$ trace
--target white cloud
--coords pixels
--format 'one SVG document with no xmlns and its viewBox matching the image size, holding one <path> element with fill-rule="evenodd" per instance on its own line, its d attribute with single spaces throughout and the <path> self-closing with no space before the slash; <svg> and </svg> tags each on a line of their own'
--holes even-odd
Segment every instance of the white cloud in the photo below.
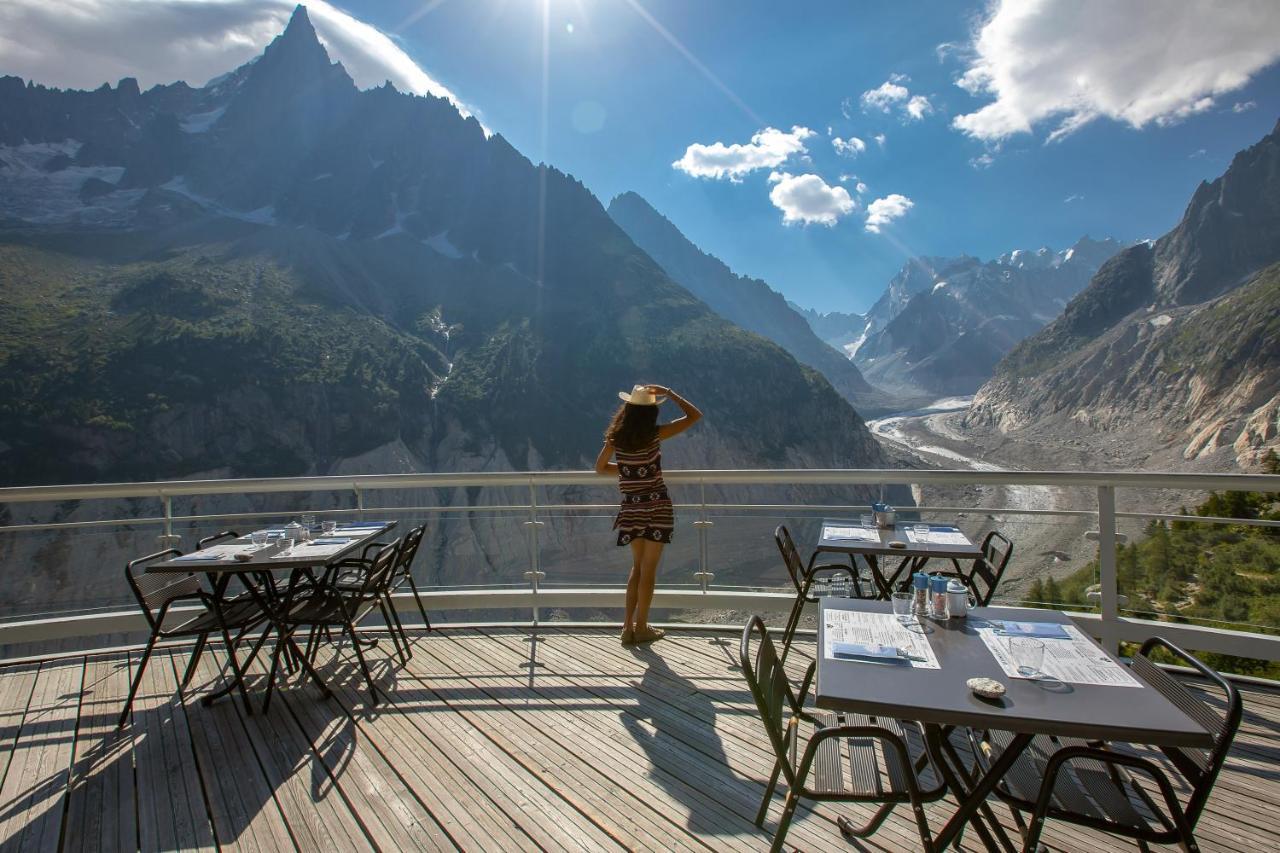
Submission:
<svg viewBox="0 0 1280 853">
<path fill-rule="evenodd" d="M 994 157 L 989 151 L 972 158 L 969 161 L 970 166 L 976 169 L 985 169 L 990 167 L 994 162 Z"/>
<path fill-rule="evenodd" d="M 911 97 L 904 107 L 906 114 L 913 120 L 919 120 L 933 111 L 932 105 L 926 96 L 916 95 Z"/>
<path fill-rule="evenodd" d="M 852 97 L 845 97 L 841 103 L 841 111 L 843 116 L 847 119 L 852 119 L 854 116 L 854 103 Z"/>
<path fill-rule="evenodd" d="M 887 113 L 895 105 L 908 99 L 910 94 L 909 90 L 900 83 L 909 82 L 909 78 L 900 74 L 891 74 L 889 79 L 878 87 L 862 93 L 860 100 L 864 110 L 877 110 Z"/>
<path fill-rule="evenodd" d="M 1071 194 L 1064 199 L 1064 204 L 1070 204 L 1084 199 L 1084 196 L 1081 194 Z"/>
<path fill-rule="evenodd" d="M 196 87 L 256 57 L 285 28 L 296 0 L 90 0 L 6 0 L 0 6 L 0 69 L 35 81 L 64 88 L 91 88 L 126 77 L 137 78 L 142 88 L 183 80 Z M 470 113 L 452 92 L 422 69 L 386 34 L 322 0 L 306 0 L 309 16 L 332 58 L 342 63 L 360 88 L 371 88 L 390 80 L 401 91 L 445 97 L 466 114 Z"/>
<path fill-rule="evenodd" d="M 875 134 L 873 138 L 880 148 L 884 148 L 886 141 L 886 137 L 884 133 Z"/>
<path fill-rule="evenodd" d="M 1256 101 L 1250 100 L 1243 102 L 1235 102 L 1231 108 L 1233 113 L 1243 113 L 1248 111 L 1257 107 Z"/>
<path fill-rule="evenodd" d="M 1200 148 L 1188 155 L 1188 159 L 1194 159 L 1203 157 L 1207 156 L 1207 150 L 1203 148 Z"/>
<path fill-rule="evenodd" d="M 1141 128 L 1151 123 L 1169 124 L 1210 108 L 1217 97 L 1243 87 L 1253 75 L 1280 59 L 1280 4 L 1272 0 L 1235 0 L 1223 3 L 1093 0 L 994 0 L 989 16 L 975 36 L 972 61 L 957 84 L 973 95 L 991 95 L 994 100 L 975 112 L 957 116 L 952 125 L 977 139 L 996 140 L 1031 131 L 1036 125 L 1051 120 L 1059 123 L 1048 139 L 1057 140 L 1101 116 Z"/>
<path fill-rule="evenodd" d="M 772 172 L 768 180 L 773 185 L 769 196 L 771 201 L 784 215 L 783 221 L 787 224 L 819 224 L 833 226 L 841 216 L 851 213 L 856 207 L 856 203 L 845 188 L 838 186 L 832 187 L 816 174 L 807 174 L 796 176 L 786 173 Z"/>
<path fill-rule="evenodd" d="M 718 179 L 726 177 L 735 182 L 740 181 L 742 176 L 754 170 L 780 166 L 793 155 L 808 153 L 803 141 L 816 134 L 808 128 L 795 125 L 789 133 L 770 127 L 755 133 L 748 144 L 714 142 L 709 145 L 698 143 L 689 145 L 683 156 L 672 164 L 674 168 L 694 177 Z"/>
<path fill-rule="evenodd" d="M 850 157 L 854 157 L 866 150 L 866 143 L 860 138 L 851 136 L 846 140 L 835 136 L 832 140 L 832 146 L 838 155 Z"/>
<path fill-rule="evenodd" d="M 913 202 L 905 196 L 896 193 L 875 200 L 868 206 L 865 230 L 872 233 L 881 233 L 882 227 L 903 216 L 914 206 Z"/>
<path fill-rule="evenodd" d="M 866 184 L 862 182 L 858 182 L 855 187 L 856 194 L 862 195 L 866 193 L 868 188 Z"/>
</svg>

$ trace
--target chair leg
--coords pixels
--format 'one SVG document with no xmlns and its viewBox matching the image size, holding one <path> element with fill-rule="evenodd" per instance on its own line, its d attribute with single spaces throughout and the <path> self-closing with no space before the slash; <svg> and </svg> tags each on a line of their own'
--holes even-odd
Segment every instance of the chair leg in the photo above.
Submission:
<svg viewBox="0 0 1280 853">
<path fill-rule="evenodd" d="M 344 626 L 344 630 L 350 635 L 353 647 L 369 688 L 371 697 L 371 704 L 376 705 L 378 702 L 376 687 L 366 661 L 359 641 L 355 633 L 355 629 L 353 623 L 347 622 Z"/>
<path fill-rule="evenodd" d="M 771 853 L 778 853 L 782 848 L 784 840 L 798 803 L 798 798 L 793 790 L 788 790 L 783 809 L 771 848 Z"/>
<path fill-rule="evenodd" d="M 416 584 L 411 573 L 406 573 L 406 578 L 409 584 L 417 606 L 422 616 L 425 628 L 428 632 L 432 630 L 431 624 Z"/>
<path fill-rule="evenodd" d="M 390 614 L 384 601 L 380 598 L 378 601 L 378 607 L 386 625 L 396 653 L 400 657 L 403 664 L 407 664 L 407 656 L 402 644 L 402 639 L 397 632 L 395 624 Z"/>
<path fill-rule="evenodd" d="M 267 682 L 263 704 L 263 712 L 265 715 L 268 711 L 274 688 L 276 678 L 279 668 L 280 658 L 284 650 L 286 643 L 283 637 L 281 637 L 272 652 Z"/>
<path fill-rule="evenodd" d="M 796 598 L 783 630 L 782 643 L 782 650 L 779 657 L 780 664 L 784 664 L 800 620 L 806 600 L 806 595 L 803 590 Z"/>
<path fill-rule="evenodd" d="M 194 675 L 199 660 L 206 646 L 208 635 L 207 633 L 201 633 L 198 637 L 189 662 L 179 686 L 179 694 L 181 695 L 186 689 Z"/>
<path fill-rule="evenodd" d="M 755 820 L 755 825 L 762 826 L 779 779 L 782 767 L 781 761 L 775 759 L 775 764 L 768 783 L 762 800 L 761 805 Z"/>
<path fill-rule="evenodd" d="M 157 640 L 157 635 L 153 632 L 144 651 L 131 685 L 125 704 L 118 722 L 117 728 L 122 728 L 127 719 L 142 677 Z"/>
<path fill-rule="evenodd" d="M 235 653 L 235 646 L 232 641 L 228 630 L 223 626 L 221 632 L 226 645 L 225 650 L 233 669 L 238 689 L 241 695 L 247 714 L 252 715 L 252 705 L 244 683 L 244 672 L 239 663 Z"/>
<path fill-rule="evenodd" d="M 400 634 L 401 642 L 405 652 L 404 661 L 407 664 L 407 660 L 412 657 L 412 647 L 406 630 L 394 606 L 394 602 L 389 594 L 386 597 L 386 603 L 387 609 L 394 623 L 395 629 Z"/>
<path fill-rule="evenodd" d="M 892 802 L 882 803 L 870 820 L 863 827 L 855 827 L 849 819 L 842 816 L 837 818 L 837 824 L 842 834 L 848 838 L 866 838 L 874 833 L 890 815 L 897 804 Z"/>
</svg>

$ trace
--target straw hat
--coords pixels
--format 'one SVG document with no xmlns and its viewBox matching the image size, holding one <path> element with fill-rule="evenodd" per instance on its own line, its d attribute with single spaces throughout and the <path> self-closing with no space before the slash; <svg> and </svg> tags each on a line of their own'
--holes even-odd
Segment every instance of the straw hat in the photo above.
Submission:
<svg viewBox="0 0 1280 853">
<path fill-rule="evenodd" d="M 659 396 L 650 391 L 648 385 L 635 385 L 630 392 L 618 392 L 618 396 L 623 402 L 634 405 L 658 405 L 666 399 L 665 396 Z"/>
</svg>

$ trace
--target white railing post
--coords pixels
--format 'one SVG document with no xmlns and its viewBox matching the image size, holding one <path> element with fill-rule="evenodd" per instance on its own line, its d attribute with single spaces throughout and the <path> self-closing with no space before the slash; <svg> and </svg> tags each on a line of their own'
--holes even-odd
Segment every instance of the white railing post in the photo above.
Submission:
<svg viewBox="0 0 1280 853">
<path fill-rule="evenodd" d="M 707 508 L 705 484 L 705 480 L 700 480 L 700 519 L 693 522 L 698 534 L 699 546 L 699 570 L 694 573 L 699 580 L 703 594 L 707 594 L 710 581 L 715 577 L 708 567 L 708 530 L 714 523 L 707 518 Z"/>
<path fill-rule="evenodd" d="M 163 533 L 157 538 L 162 547 L 166 549 L 176 547 L 181 541 L 181 537 L 174 534 L 172 520 L 172 498 L 161 491 L 160 496 L 163 509 Z"/>
<path fill-rule="evenodd" d="M 529 505 L 530 519 L 524 523 L 530 533 L 529 540 L 530 555 L 529 560 L 530 570 L 525 573 L 525 577 L 529 579 L 531 584 L 532 618 L 535 627 L 540 623 L 540 615 L 537 599 L 540 579 L 546 575 L 540 569 L 539 540 L 539 528 L 544 524 L 537 517 L 536 481 L 530 477 L 529 486 Z"/>
<path fill-rule="evenodd" d="M 357 511 L 357 520 L 364 521 L 364 512 L 363 489 L 359 484 L 352 483 L 352 488 L 354 493 Z"/>
<path fill-rule="evenodd" d="M 1104 648 L 1113 653 L 1118 653 L 1120 632 L 1119 615 L 1119 598 L 1116 553 L 1116 528 L 1115 489 L 1111 486 L 1099 486 L 1098 491 L 1098 549 L 1100 608 L 1101 622 L 1100 626 L 1101 642 Z"/>
</svg>

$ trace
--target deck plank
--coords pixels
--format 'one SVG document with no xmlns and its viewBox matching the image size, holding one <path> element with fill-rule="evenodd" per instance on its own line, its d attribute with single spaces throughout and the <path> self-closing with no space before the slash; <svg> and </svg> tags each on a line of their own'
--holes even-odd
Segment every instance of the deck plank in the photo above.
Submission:
<svg viewBox="0 0 1280 853">
<path fill-rule="evenodd" d="M 420 730 L 407 718 L 413 713 L 432 713 L 425 706 L 406 714 L 367 709 L 368 696 L 362 675 L 349 659 L 327 660 L 321 655 L 321 667 L 344 713 L 354 721 L 358 735 L 364 744 L 378 753 L 395 771 L 399 779 L 426 808 L 456 845 L 464 849 L 500 848 L 506 850 L 537 850 L 538 846 L 522 827 L 494 802 L 489 791 L 479 787 L 459 768 L 457 762 L 466 762 L 458 749 L 440 748 L 431 740 L 423 741 Z M 300 689 L 295 685 L 287 688 L 289 696 L 296 696 Z M 344 651 L 349 656 L 351 651 L 348 645 Z"/>
<path fill-rule="evenodd" d="M 129 658 L 127 654 L 93 657 L 86 660 L 79 726 L 67 795 L 67 816 L 65 825 L 63 849 L 77 851 L 115 851 L 136 848 L 138 841 L 136 814 L 132 732 L 117 728 L 117 720 L 130 683 Z"/>
<path fill-rule="evenodd" d="M 25 664 L 18 666 L 0 668 L 0 784 L 2 784 L 29 705 L 40 666 L 39 664 Z"/>
<path fill-rule="evenodd" d="M 597 752 L 588 762 L 547 735 L 557 724 L 573 726 L 571 711 L 536 709 L 533 705 L 516 713 L 487 697 L 503 690 L 501 686 L 490 685 L 488 695 L 482 694 L 460 674 L 475 670 L 461 649 L 451 649 L 435 643 L 424 654 L 415 655 L 410 672 L 425 684 L 434 685 L 434 691 L 547 786 L 566 798 L 616 840 L 631 849 L 652 849 L 656 842 L 666 849 L 707 849 L 703 841 L 686 835 L 665 810 L 652 807 L 645 797 L 637 796 L 623 774 L 613 773 Z M 578 734 L 577 729 L 571 729 L 570 737 Z"/>
<path fill-rule="evenodd" d="M 531 644 L 527 631 L 455 629 L 419 634 L 409 666 L 390 660 L 386 641 L 370 652 L 389 698 L 373 708 L 349 650 L 321 662 L 337 693 L 327 702 L 297 676 L 288 682 L 265 717 L 259 712 L 264 675 L 259 665 L 251 677 L 255 714 L 227 698 L 205 709 L 198 698 L 221 681 L 213 658 L 203 663 L 184 703 L 175 691 L 187 651 L 159 651 L 148 668 L 129 722 L 117 733 L 115 722 L 138 652 L 72 657 L 0 668 L 0 850 L 335 849 L 766 849 L 781 806 L 776 798 L 763 832 L 750 825 L 772 758 L 736 663 L 736 636 L 677 631 L 648 650 L 624 649 L 612 629 L 560 629 L 550 626 Z M 1196 833 L 1203 850 L 1266 850 L 1280 831 L 1280 688 L 1242 686 L 1246 718 Z M 788 836 L 788 847 L 838 850 L 848 845 L 833 826 L 835 814 L 863 817 L 869 812 L 835 803 L 801 810 Z M 1133 850 L 1124 840 L 1050 820 L 1043 839 L 1050 850 Z M 913 850 L 918 844 L 908 810 L 900 808 L 860 850 Z M 814 651 L 802 639 L 788 662 L 798 678 Z M 955 805 L 944 802 L 928 808 L 935 830 Z M 1013 827 L 1007 809 L 995 807 L 1003 824 Z M 967 834 L 962 849 L 977 849 Z"/>
<path fill-rule="evenodd" d="M 41 665 L 0 792 L 0 848 L 8 850 L 49 850 L 58 847 L 65 804 L 65 794 L 78 721 L 84 671 L 83 658 L 73 658 Z"/>
<path fill-rule="evenodd" d="M 754 844 L 749 836 L 756 834 L 749 817 L 733 810 L 723 800 L 721 788 L 732 777 L 727 767 L 703 765 L 682 753 L 658 727 L 626 710 L 630 702 L 583 700 L 581 687 L 544 671 L 537 674 L 531 687 L 526 679 L 509 673 L 521 673 L 525 657 L 513 649 L 500 649 L 484 636 L 456 636 L 452 641 L 472 651 L 465 673 L 471 683 L 516 712 L 551 717 L 557 705 L 574 708 L 574 718 L 568 725 L 557 725 L 553 719 L 542 729 L 560 745 L 584 758 L 641 781 L 636 787 L 679 819 L 685 832 L 713 837 L 713 843 L 730 849 Z"/>
<path fill-rule="evenodd" d="M 312 754 L 310 741 L 304 737 L 283 703 L 274 703 L 267 713 L 263 714 L 255 696 L 254 714 L 248 716 L 237 696 L 235 702 L 224 698 L 221 703 L 239 719 L 240 730 L 233 729 L 232 737 L 244 736 L 253 752 L 298 847 L 304 850 L 368 850 L 373 849 L 359 822 L 342 797 L 334 792 L 327 769 Z M 196 684 L 218 681 L 219 671 L 210 655 L 205 654 L 197 664 Z M 190 656 L 178 651 L 172 658 L 179 671 L 185 671 Z"/>
<path fill-rule="evenodd" d="M 209 851 L 216 847 L 202 784 L 197 768 L 186 713 L 178 697 L 167 651 L 154 656 L 145 669 L 126 729 L 132 738 L 135 777 L 139 844 L 142 851 L 194 850 Z M 131 675 L 140 662 L 140 654 L 130 653 Z"/>
<path fill-rule="evenodd" d="M 276 795 L 246 736 L 239 717 L 241 699 L 237 692 L 207 707 L 197 697 L 204 691 L 190 690 L 187 701 L 179 706 L 179 711 L 184 712 L 196 763 L 207 800 L 219 849 L 252 851 L 293 850 L 296 846 Z M 176 685 L 184 669 L 174 655 L 165 654 L 163 661 L 171 685 Z M 206 654 L 216 653 L 221 646 L 213 646 Z M 220 677 L 213 684 L 222 685 Z"/>
<path fill-rule="evenodd" d="M 624 649 L 611 635 L 593 633 L 585 637 L 566 632 L 550 635 L 551 642 L 545 643 L 540 658 L 555 672 L 558 665 L 584 679 L 593 667 L 612 674 L 608 683 L 640 697 L 637 708 L 684 748 L 702 753 L 703 760 L 730 764 L 742 782 L 723 789 L 733 797 L 737 808 L 750 819 L 758 806 L 775 759 L 760 723 L 753 713 L 743 711 L 742 694 L 750 704 L 751 700 L 744 681 L 705 674 L 681 672 L 685 667 L 672 653 L 675 647 L 658 645 L 651 648 Z M 835 826 L 836 816 L 858 811 L 843 804 L 836 809 L 815 807 L 803 804 L 787 836 L 793 841 L 808 840 L 814 845 L 844 843 Z M 865 847 L 891 849 L 915 846 L 920 842 L 912 824 L 887 826 Z M 775 797 L 765 827 L 772 831 L 781 808 L 781 797 Z M 853 815 L 854 820 L 870 818 L 871 809 Z M 822 820 L 812 824 L 805 818 L 816 813 Z"/>
<path fill-rule="evenodd" d="M 398 681 L 389 699 L 402 711 L 400 715 L 417 731 L 417 744 L 433 744 L 454 763 L 458 771 L 472 786 L 489 793 L 495 804 L 537 844 L 546 849 L 606 849 L 617 844 L 575 809 L 531 778 L 527 770 L 499 748 L 467 720 L 452 712 L 430 689 L 410 687 L 411 682 Z M 348 683 L 353 687 L 363 681 L 355 679 L 356 669 L 347 669 L 351 676 Z M 391 654 L 389 644 L 378 653 Z M 367 707 L 367 698 L 361 698 L 360 707 Z"/>
</svg>

